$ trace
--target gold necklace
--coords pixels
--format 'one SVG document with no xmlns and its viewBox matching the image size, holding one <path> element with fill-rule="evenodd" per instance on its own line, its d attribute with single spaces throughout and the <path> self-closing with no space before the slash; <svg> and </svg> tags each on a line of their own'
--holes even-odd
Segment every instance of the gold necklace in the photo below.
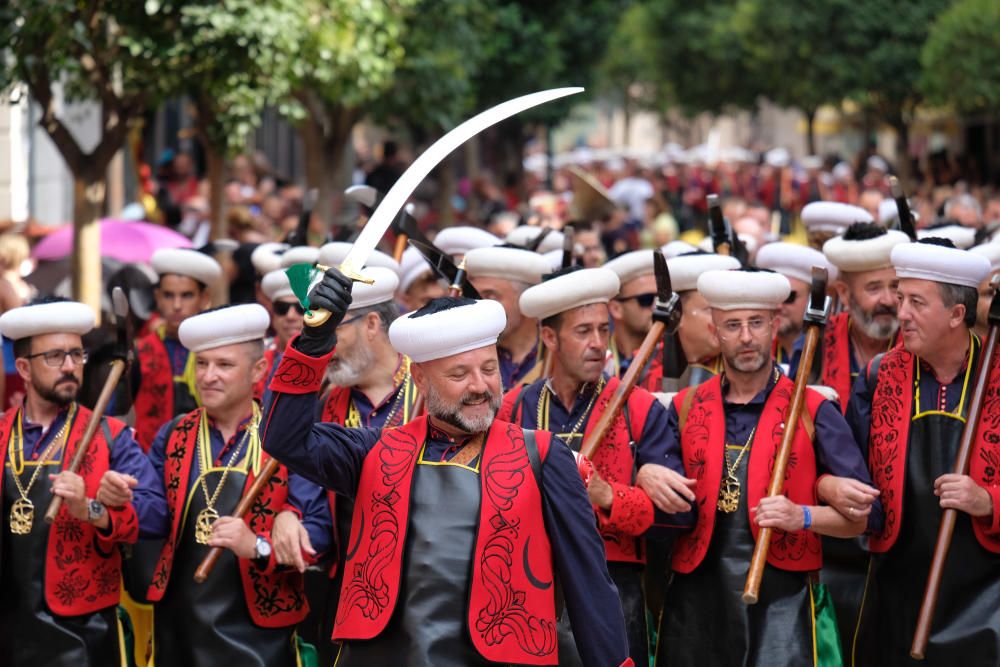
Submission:
<svg viewBox="0 0 1000 667">
<path fill-rule="evenodd" d="M 22 485 L 19 472 L 23 471 L 24 463 L 22 421 L 23 417 L 20 412 L 15 418 L 15 431 L 9 445 L 10 466 L 13 480 L 20 496 L 12 505 L 10 513 L 10 528 L 13 535 L 27 535 L 32 531 L 34 516 L 34 505 L 28 496 L 40 473 L 58 445 L 60 450 L 64 448 L 68 434 L 68 426 L 72 421 L 75 413 L 76 405 L 72 404 L 63 425 L 43 451 L 32 475 L 26 487 Z"/>
<path fill-rule="evenodd" d="M 589 416 L 598 396 L 602 393 L 606 381 L 602 376 L 598 382 L 588 404 L 570 433 L 566 434 L 555 434 L 569 445 L 578 435 L 579 430 Z M 536 420 L 537 427 L 542 430 L 548 430 L 548 418 L 550 397 L 554 392 L 550 386 L 550 382 L 547 378 L 544 384 L 539 399 Z"/>
<path fill-rule="evenodd" d="M 724 455 L 726 471 L 726 475 L 722 483 L 717 503 L 717 510 L 726 513 L 733 513 L 738 509 L 741 492 L 741 484 L 735 473 L 749 448 L 756 429 L 756 424 L 751 431 L 736 460 L 731 464 L 729 460 L 728 448 L 724 446 Z"/>
<path fill-rule="evenodd" d="M 223 472 L 222 476 L 210 498 L 205 477 L 209 473 L 207 469 L 201 469 L 200 483 L 205 499 L 206 507 L 199 512 L 196 518 L 195 539 L 198 544 L 207 545 L 212 536 L 214 523 L 220 516 L 214 506 L 225 484 L 234 463 L 250 438 L 256 439 L 261 414 L 256 402 L 254 402 L 252 416 L 241 440 L 230 456 Z M 211 460 L 210 438 L 208 434 L 207 415 L 202 407 L 201 420 L 199 430 L 199 450 L 204 456 L 207 451 L 208 460 Z M 199 468 L 205 468 L 204 461 L 199 461 Z"/>
</svg>

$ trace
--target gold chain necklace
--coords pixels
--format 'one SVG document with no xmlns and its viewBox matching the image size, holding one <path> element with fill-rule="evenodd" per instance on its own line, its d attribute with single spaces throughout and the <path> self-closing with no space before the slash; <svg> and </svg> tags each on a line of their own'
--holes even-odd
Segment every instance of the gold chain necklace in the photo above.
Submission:
<svg viewBox="0 0 1000 667">
<path fill-rule="evenodd" d="M 555 435 L 571 446 L 572 440 L 578 437 L 578 432 L 588 418 L 597 398 L 602 392 L 606 381 L 602 376 L 595 388 L 588 404 L 570 433 Z M 548 430 L 548 419 L 550 396 L 555 393 L 550 386 L 550 381 L 546 379 L 539 398 L 536 419 L 537 427 L 542 430 Z"/>
<path fill-rule="evenodd" d="M 62 426 L 43 451 L 32 475 L 26 487 L 22 485 L 19 474 L 23 470 L 24 462 L 22 422 L 23 416 L 20 412 L 15 419 L 16 426 L 9 447 L 11 474 L 20 497 L 12 505 L 10 513 L 10 528 L 13 535 L 27 535 L 32 531 L 34 516 L 34 505 L 28 496 L 41 471 L 57 447 L 62 451 L 68 437 L 68 425 L 72 422 L 76 407 L 73 403 Z"/>
<path fill-rule="evenodd" d="M 718 510 L 725 513 L 733 513 L 738 509 L 741 492 L 741 484 L 735 474 L 752 441 L 756 428 L 755 424 L 734 463 L 730 463 L 728 451 L 728 447 L 724 447 L 724 455 L 726 470 L 726 474 L 721 486 L 717 506 Z"/>
<path fill-rule="evenodd" d="M 199 512 L 196 519 L 195 534 L 195 539 L 198 544 L 207 545 L 212 536 L 214 522 L 221 518 L 214 506 L 226 482 L 228 475 L 239 455 L 248 441 L 256 436 L 261 415 L 256 402 L 254 402 L 252 417 L 239 443 L 230 456 L 213 494 L 209 497 L 206 476 L 209 470 L 201 470 L 200 485 L 204 495 L 206 507 Z M 207 452 L 208 459 L 211 460 L 210 438 L 208 434 L 207 415 L 202 408 L 202 412 L 198 441 L 199 449 L 203 452 Z M 203 467 L 203 462 L 199 461 L 199 467 Z"/>
</svg>

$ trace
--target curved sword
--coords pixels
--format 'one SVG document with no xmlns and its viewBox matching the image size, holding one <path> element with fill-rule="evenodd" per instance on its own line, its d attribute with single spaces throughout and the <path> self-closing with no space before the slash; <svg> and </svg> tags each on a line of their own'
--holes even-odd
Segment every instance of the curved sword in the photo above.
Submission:
<svg viewBox="0 0 1000 667">
<path fill-rule="evenodd" d="M 361 278 L 360 272 L 370 254 L 376 247 L 414 190 L 441 161 L 469 139 L 497 123 L 533 107 L 564 97 L 582 92 L 583 87 L 564 87 L 534 93 L 509 100 L 480 113 L 462 123 L 443 136 L 423 152 L 398 179 L 375 210 L 339 267 L 340 271 L 350 278 L 357 280 Z M 305 323 L 310 326 L 319 326 L 328 319 L 329 313 L 317 310 L 306 314 Z"/>
<path fill-rule="evenodd" d="M 538 92 L 506 101 L 467 120 L 440 138 L 419 156 L 395 183 L 375 210 L 340 267 L 341 271 L 350 277 L 360 271 L 369 255 L 378 243 L 414 190 L 441 161 L 470 138 L 497 123 L 530 108 L 583 91 L 583 87 L 567 87 Z"/>
</svg>

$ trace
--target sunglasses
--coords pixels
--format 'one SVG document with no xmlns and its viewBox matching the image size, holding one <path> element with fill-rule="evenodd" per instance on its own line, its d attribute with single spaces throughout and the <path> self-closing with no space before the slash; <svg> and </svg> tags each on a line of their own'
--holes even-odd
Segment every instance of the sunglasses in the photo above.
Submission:
<svg viewBox="0 0 1000 667">
<path fill-rule="evenodd" d="M 305 310 L 299 302 L 276 301 L 272 303 L 273 312 L 279 317 L 283 317 L 287 315 L 290 309 L 294 308 L 299 315 L 305 315 Z"/>
<path fill-rule="evenodd" d="M 619 302 L 623 302 L 631 300 L 635 300 L 640 308 L 651 308 L 656 300 L 657 294 L 655 293 L 644 293 L 625 297 L 616 297 L 615 300 Z"/>
</svg>

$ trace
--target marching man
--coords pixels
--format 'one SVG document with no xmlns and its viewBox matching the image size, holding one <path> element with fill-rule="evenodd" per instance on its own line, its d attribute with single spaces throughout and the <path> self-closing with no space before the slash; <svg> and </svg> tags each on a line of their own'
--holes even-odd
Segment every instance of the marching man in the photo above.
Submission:
<svg viewBox="0 0 1000 667">
<path fill-rule="evenodd" d="M 636 484 L 636 475 L 649 473 L 642 468 L 648 463 L 667 478 L 647 485 L 659 498 L 667 496 L 673 504 L 668 511 L 688 513 L 693 495 L 684 476 L 678 449 L 671 450 L 666 443 L 667 414 L 665 408 L 648 392 L 636 386 L 593 456 L 593 468 L 587 467 L 588 493 L 603 541 L 609 570 L 617 588 L 626 622 L 631 657 L 636 664 L 649 662 L 645 607 L 641 578 L 646 557 L 646 537 L 651 531 L 662 534 L 690 526 L 691 515 L 669 516 L 655 513 L 653 499 Z M 499 416 L 525 427 L 550 431 L 578 452 L 605 411 L 621 380 L 602 372 L 609 338 L 608 303 L 619 291 L 619 279 L 614 272 L 604 267 L 593 269 L 569 269 L 524 292 L 520 298 L 521 310 L 542 322 L 541 336 L 549 354 L 555 355 L 552 376 L 508 392 Z M 573 637 L 590 631 L 588 627 L 573 624 Z M 562 665 L 573 664 L 564 655 Z M 678 489 L 670 488 L 671 479 Z"/>
<path fill-rule="evenodd" d="M 673 552 L 673 578 L 667 591 L 658 650 L 658 665 L 801 665 L 814 663 L 814 577 L 822 565 L 821 535 L 851 537 L 865 530 L 865 516 L 847 517 L 817 501 L 816 483 L 823 474 L 869 483 L 865 461 L 836 405 L 807 388 L 804 411 L 797 428 L 783 496 L 765 497 L 771 466 L 783 434 L 793 383 L 779 371 L 770 352 L 776 324 L 776 311 L 791 292 L 788 280 L 776 272 L 747 270 L 707 271 L 698 278 L 698 290 L 711 306 L 712 328 L 721 345 L 724 373 L 676 395 L 669 411 L 668 446 L 681 446 L 685 470 L 697 480 L 694 491 L 698 518 L 693 532 L 679 536 Z M 775 529 L 757 605 L 748 606 L 740 598 L 757 533 L 762 526 Z"/>
<path fill-rule="evenodd" d="M 17 370 L 25 382 L 25 404 L 0 416 L 3 529 L 0 565 L 0 661 L 5 665 L 32 667 L 42 664 L 101 666 L 123 664 L 116 613 L 120 595 L 121 565 L 119 545 L 135 543 L 141 532 L 161 533 L 168 521 L 162 484 L 134 438 L 134 432 L 121 421 L 103 417 L 78 474 L 65 469 L 79 446 L 92 412 L 76 402 L 88 356 L 80 338 L 94 327 L 95 313 L 85 304 L 60 300 L 12 309 L 0 316 L 0 332 L 14 343 Z M 64 499 L 62 508 L 51 527 L 42 518 L 54 494 Z"/>
<path fill-rule="evenodd" d="M 604 563 L 603 551 L 585 490 L 569 448 L 543 431 L 529 431 L 495 418 L 502 398 L 496 340 L 505 325 L 504 308 L 495 302 L 443 296 L 391 324 L 389 336 L 397 350 L 411 358 L 414 383 L 425 396 L 428 414 L 396 429 L 348 428 L 332 423 L 313 424 L 320 381 L 337 340 L 337 328 L 351 304 L 351 282 L 336 269 L 330 269 L 310 295 L 311 307 L 329 310 L 330 318 L 321 326 L 309 327 L 289 346 L 270 387 L 275 397 L 265 412 L 265 449 L 296 471 L 354 500 L 355 507 L 334 634 L 344 644 L 338 665 L 415 665 L 558 664 L 555 581 L 558 577 L 572 622 L 588 630 L 575 636 L 586 665 L 630 665 L 618 599 Z"/>
<path fill-rule="evenodd" d="M 154 659 L 157 667 L 197 667 L 217 665 L 295 666 L 297 661 L 293 632 L 308 612 L 300 572 L 331 544 L 332 524 L 323 490 L 280 467 L 244 520 L 230 516 L 267 458 L 260 445 L 260 407 L 253 397 L 253 386 L 265 372 L 263 341 L 270 320 L 267 311 L 257 303 L 215 309 L 185 320 L 178 332 L 182 343 L 195 358 L 196 382 L 204 406 L 171 421 L 158 432 L 149 456 L 164 484 L 171 519 L 147 597 L 154 602 Z M 194 583 L 193 574 L 211 546 L 227 549 L 204 584 Z"/>
<path fill-rule="evenodd" d="M 876 358 L 856 384 L 848 416 L 859 442 L 867 443 L 869 464 L 884 505 L 884 527 L 872 533 L 869 545 L 873 555 L 855 655 L 858 664 L 897 665 L 995 664 L 1000 656 L 1000 609 L 995 603 L 1000 590 L 1000 491 L 997 474 L 1000 452 L 996 430 L 1000 412 L 992 396 L 1000 382 L 995 359 L 967 476 L 951 473 L 970 404 L 971 385 L 981 360 L 981 342 L 971 331 L 975 323 L 979 284 L 991 270 L 987 258 L 955 248 L 948 240 L 933 238 L 894 247 L 891 257 L 898 281 L 900 331 L 903 344 Z M 943 508 L 959 511 L 944 572 L 924 663 L 917 663 L 908 656 Z"/>
</svg>

